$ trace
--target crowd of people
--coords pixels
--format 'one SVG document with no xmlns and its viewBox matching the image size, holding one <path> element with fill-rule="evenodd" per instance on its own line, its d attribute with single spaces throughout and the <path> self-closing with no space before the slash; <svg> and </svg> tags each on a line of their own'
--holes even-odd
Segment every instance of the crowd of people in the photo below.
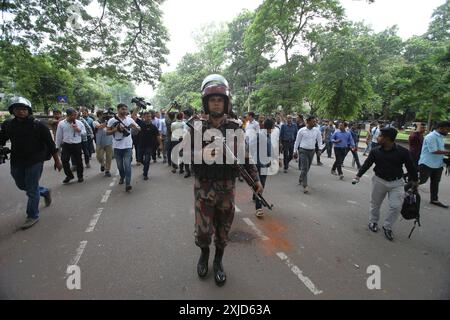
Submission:
<svg viewBox="0 0 450 320">
<path fill-rule="evenodd" d="M 358 145 L 361 135 L 361 126 L 355 123 L 320 120 L 316 116 L 289 115 L 279 114 L 266 116 L 248 112 L 244 117 L 233 114 L 227 81 L 217 74 L 206 78 L 202 86 L 202 109 L 200 113 L 189 109 L 182 111 L 157 111 L 141 109 L 138 104 L 132 111 L 126 104 L 118 104 L 115 110 L 99 110 L 94 116 L 84 107 L 66 109 L 64 115 L 56 109 L 47 126 L 34 118 L 31 103 L 23 97 L 15 97 L 8 106 L 14 118 L 2 124 L 0 134 L 0 146 L 4 146 L 7 141 L 11 140 L 11 174 L 18 188 L 25 191 L 28 197 L 27 218 L 22 228 L 31 228 L 39 219 L 39 198 L 43 197 L 47 207 L 51 204 L 51 190 L 39 185 L 44 161 L 54 158 L 54 168 L 65 173 L 64 185 L 70 183 L 77 176 L 77 183 L 84 183 L 84 169 L 91 169 L 90 162 L 94 153 L 100 165 L 100 171 L 107 178 L 111 177 L 112 160 L 115 159 L 120 178 L 118 183 L 125 186 L 126 193 L 132 190 L 132 173 L 133 149 L 136 166 L 142 166 L 142 180 L 148 180 L 150 176 L 150 164 L 162 161 L 173 174 L 183 174 L 186 179 L 194 176 L 196 219 L 196 243 L 202 250 L 197 270 L 200 277 L 206 276 L 211 236 L 215 233 L 216 251 L 214 267 L 216 283 L 221 286 L 226 279 L 221 260 L 234 214 L 235 179 L 243 180 L 242 174 L 233 165 L 197 163 L 186 161 L 182 154 L 191 148 L 188 142 L 195 130 L 191 123 L 192 119 L 202 120 L 202 126 L 222 130 L 244 130 L 246 151 L 244 164 L 254 192 L 255 216 L 262 218 L 264 213 L 261 195 L 267 183 L 270 169 L 273 165 L 281 167 L 285 175 L 289 172 L 292 161 L 298 162 L 299 182 L 305 194 L 311 193 L 309 172 L 315 157 L 318 166 L 322 166 L 321 158 L 322 154 L 334 159 L 330 174 L 344 181 L 343 166 L 348 153 L 352 153 L 352 163 L 358 170 L 353 182 L 357 182 L 371 166 L 375 164 L 370 205 L 369 229 L 377 233 L 382 201 L 388 196 L 389 211 L 383 225 L 384 234 L 388 240 L 393 240 L 393 226 L 399 216 L 403 200 L 405 180 L 414 188 L 430 180 L 430 203 L 443 208 L 449 207 L 438 200 L 438 195 L 445 157 L 450 155 L 450 151 L 445 149 L 444 137 L 449 134 L 450 122 L 441 122 L 424 137 L 425 129 L 424 124 L 419 124 L 409 139 L 409 150 L 395 142 L 398 132 L 395 128 L 377 123 L 371 125 L 366 138 L 367 146 L 362 154 L 367 157 L 362 165 L 359 158 Z M 202 153 L 207 149 L 203 140 Z M 256 153 L 246 153 L 253 147 Z M 407 170 L 407 175 L 403 171 L 404 166 Z"/>
</svg>

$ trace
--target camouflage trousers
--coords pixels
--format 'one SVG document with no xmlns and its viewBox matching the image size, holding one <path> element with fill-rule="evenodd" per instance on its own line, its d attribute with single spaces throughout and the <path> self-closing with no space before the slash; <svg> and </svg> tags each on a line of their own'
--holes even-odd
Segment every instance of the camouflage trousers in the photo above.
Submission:
<svg viewBox="0 0 450 320">
<path fill-rule="evenodd" d="M 211 180 L 201 181 L 196 178 L 194 187 L 195 199 L 195 242 L 198 247 L 208 247 L 211 243 L 213 233 L 215 236 L 215 243 L 216 247 L 224 249 L 228 241 L 228 235 L 234 218 L 235 208 L 235 179 L 230 180 L 212 181 Z"/>
</svg>

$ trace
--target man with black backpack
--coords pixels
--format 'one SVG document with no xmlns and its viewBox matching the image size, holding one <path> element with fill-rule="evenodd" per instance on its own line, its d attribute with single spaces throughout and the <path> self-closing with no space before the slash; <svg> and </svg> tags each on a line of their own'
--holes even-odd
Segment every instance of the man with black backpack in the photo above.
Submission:
<svg viewBox="0 0 450 320">
<path fill-rule="evenodd" d="M 10 102 L 8 108 L 9 112 L 15 116 L 12 120 L 5 121 L 1 126 L 0 135 L 0 146 L 4 146 L 9 139 L 11 142 L 11 174 L 14 179 L 17 186 L 20 190 L 26 191 L 28 197 L 27 212 L 27 218 L 25 222 L 22 226 L 24 230 L 29 228 L 39 221 L 39 206 L 40 196 L 44 197 L 46 206 L 50 205 L 52 200 L 50 190 L 44 187 L 39 186 L 39 182 L 43 169 L 44 161 L 49 160 L 52 156 L 55 162 L 54 167 L 61 172 L 62 166 L 55 145 L 48 127 L 32 117 L 32 106 L 29 100 L 22 97 L 14 97 Z"/>
</svg>

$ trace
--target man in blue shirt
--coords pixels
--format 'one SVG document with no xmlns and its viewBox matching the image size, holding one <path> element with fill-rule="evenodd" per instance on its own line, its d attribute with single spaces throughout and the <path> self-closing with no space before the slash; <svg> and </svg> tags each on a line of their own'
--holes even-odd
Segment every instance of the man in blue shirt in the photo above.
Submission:
<svg viewBox="0 0 450 320">
<path fill-rule="evenodd" d="M 284 171 L 286 174 L 289 167 L 289 164 L 293 157 L 294 149 L 294 145 L 296 138 L 298 130 L 297 126 L 292 120 L 292 116 L 288 114 L 287 119 L 287 123 L 282 125 L 280 131 L 280 138 L 281 144 L 283 148 L 284 166 Z"/>
<path fill-rule="evenodd" d="M 342 165 L 345 159 L 346 153 L 349 147 L 353 149 L 355 148 L 355 144 L 353 139 L 351 133 L 346 131 L 347 123 L 341 122 L 339 125 L 339 129 L 332 135 L 331 140 L 334 144 L 334 150 L 336 158 L 331 171 L 332 175 L 336 175 L 336 169 L 337 169 L 340 179 L 343 180 L 344 176 L 343 177 Z"/>
<path fill-rule="evenodd" d="M 447 136 L 450 130 L 450 124 L 449 120 L 444 122 L 440 122 L 437 126 L 437 129 L 427 135 L 424 140 L 419 162 L 420 184 L 425 184 L 430 177 L 430 203 L 443 208 L 448 208 L 449 206 L 440 202 L 438 198 L 439 185 L 443 170 L 444 164 L 444 159 L 445 155 L 450 155 L 450 151 L 445 149 L 444 137 Z"/>
</svg>

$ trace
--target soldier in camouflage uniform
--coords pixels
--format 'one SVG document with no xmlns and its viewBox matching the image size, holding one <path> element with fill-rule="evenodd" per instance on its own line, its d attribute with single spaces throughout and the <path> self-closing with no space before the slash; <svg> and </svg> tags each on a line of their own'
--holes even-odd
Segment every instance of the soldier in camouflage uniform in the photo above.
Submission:
<svg viewBox="0 0 450 320">
<path fill-rule="evenodd" d="M 228 235 L 233 221 L 235 209 L 235 181 L 239 174 L 235 167 L 224 160 L 222 164 L 215 163 L 206 165 L 204 156 L 201 164 L 193 164 L 195 174 L 195 244 L 201 248 L 201 255 L 197 267 L 198 277 L 205 278 L 208 272 L 209 250 L 213 233 L 215 237 L 215 244 L 216 248 L 213 266 L 216 285 L 221 286 L 226 282 L 226 275 L 223 268 L 222 259 L 228 240 Z M 203 111 L 209 116 L 207 121 L 202 121 L 202 132 L 212 128 L 220 130 L 225 138 L 226 129 L 239 129 L 237 124 L 227 119 L 227 114 L 231 113 L 231 102 L 227 80 L 219 75 L 209 75 L 202 83 L 202 95 Z M 262 193 L 263 187 L 260 182 L 256 166 L 249 163 L 247 158 L 246 168 L 257 184 L 257 192 Z M 206 144 L 202 146 L 204 155 Z M 193 135 L 193 128 L 189 133 Z"/>
</svg>

